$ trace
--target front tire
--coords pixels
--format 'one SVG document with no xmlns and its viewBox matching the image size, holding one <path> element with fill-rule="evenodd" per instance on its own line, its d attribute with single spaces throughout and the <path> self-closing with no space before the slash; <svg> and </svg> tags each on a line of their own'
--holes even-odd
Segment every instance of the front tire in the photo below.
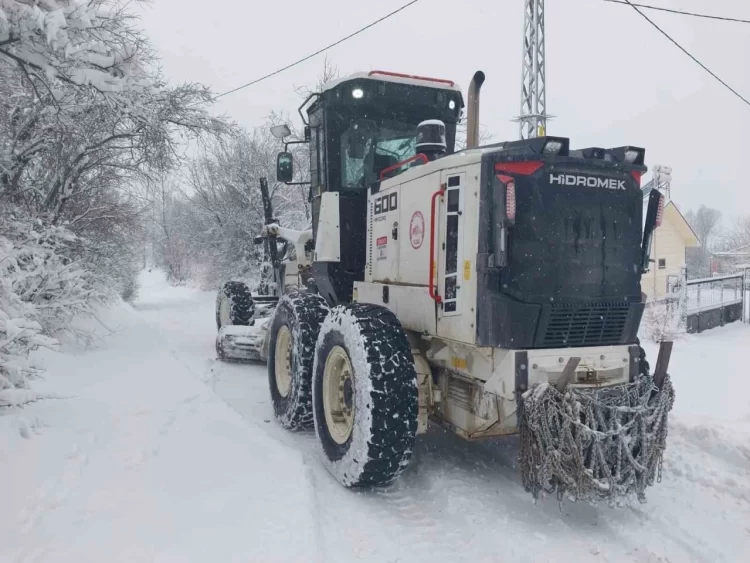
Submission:
<svg viewBox="0 0 750 563">
<path fill-rule="evenodd" d="M 251 326 L 254 321 L 255 306 L 251 291 L 248 285 L 243 282 L 237 281 L 227 281 L 222 285 L 217 294 L 216 307 L 216 317 L 217 329 L 221 329 L 224 326 Z"/>
<path fill-rule="evenodd" d="M 313 378 L 313 406 L 315 427 L 322 456 L 328 469 L 340 483 L 347 487 L 384 485 L 396 479 L 408 465 L 414 448 L 418 413 L 417 378 L 407 337 L 399 321 L 390 310 L 375 305 L 354 303 L 333 308 L 321 327 L 317 340 Z"/>
<path fill-rule="evenodd" d="M 283 427 L 291 430 L 312 428 L 313 422 L 311 384 L 316 339 L 322 323 L 328 312 L 328 306 L 320 295 L 293 291 L 283 296 L 279 301 L 273 318 L 270 322 L 267 362 L 270 392 L 275 416 Z"/>
</svg>

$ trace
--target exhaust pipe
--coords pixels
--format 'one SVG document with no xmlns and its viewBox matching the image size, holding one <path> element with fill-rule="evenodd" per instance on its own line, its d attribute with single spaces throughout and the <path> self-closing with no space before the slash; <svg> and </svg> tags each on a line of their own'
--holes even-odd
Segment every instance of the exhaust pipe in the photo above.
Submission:
<svg viewBox="0 0 750 563">
<path fill-rule="evenodd" d="M 467 136 L 466 143 L 466 148 L 470 149 L 475 148 L 479 145 L 479 118 L 480 92 L 482 85 L 485 80 L 485 74 L 481 71 L 477 71 L 474 75 L 470 84 L 468 92 Z"/>
</svg>

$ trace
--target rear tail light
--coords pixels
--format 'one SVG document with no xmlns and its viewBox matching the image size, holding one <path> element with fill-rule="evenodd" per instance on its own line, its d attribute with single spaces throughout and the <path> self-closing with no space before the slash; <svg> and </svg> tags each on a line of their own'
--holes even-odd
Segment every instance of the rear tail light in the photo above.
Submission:
<svg viewBox="0 0 750 563">
<path fill-rule="evenodd" d="M 504 162 L 495 164 L 495 173 L 503 174 L 532 175 L 545 165 L 540 161 L 523 161 L 521 162 Z"/>
<path fill-rule="evenodd" d="M 656 217 L 655 224 L 657 228 L 661 226 L 663 218 L 664 210 L 664 196 L 660 194 L 659 200 Z"/>
<path fill-rule="evenodd" d="M 514 221 L 516 216 L 516 200 L 515 183 L 512 179 L 506 186 L 506 215 L 509 220 Z"/>
</svg>

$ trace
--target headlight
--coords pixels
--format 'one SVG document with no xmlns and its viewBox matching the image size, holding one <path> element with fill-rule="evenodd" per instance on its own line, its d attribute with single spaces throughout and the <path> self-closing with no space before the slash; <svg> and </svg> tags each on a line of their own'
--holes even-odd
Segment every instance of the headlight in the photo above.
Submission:
<svg viewBox="0 0 750 563">
<path fill-rule="evenodd" d="M 553 140 L 549 140 L 544 146 L 543 151 L 546 154 L 550 154 L 555 155 L 559 153 L 562 148 L 562 142 Z"/>
<path fill-rule="evenodd" d="M 638 157 L 640 153 L 636 150 L 629 150 L 625 151 L 625 161 L 629 163 L 634 163 Z"/>
</svg>

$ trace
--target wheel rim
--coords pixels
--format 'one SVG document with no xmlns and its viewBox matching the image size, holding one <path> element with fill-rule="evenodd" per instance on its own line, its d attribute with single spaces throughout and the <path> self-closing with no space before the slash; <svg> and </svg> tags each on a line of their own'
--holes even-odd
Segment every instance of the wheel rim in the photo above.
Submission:
<svg viewBox="0 0 750 563">
<path fill-rule="evenodd" d="M 219 312 L 220 321 L 222 326 L 231 326 L 230 309 L 230 304 L 228 298 L 225 297 L 221 300 Z"/>
<path fill-rule="evenodd" d="M 288 327 L 284 325 L 278 330 L 275 349 L 275 377 L 277 389 L 279 393 L 282 397 L 287 397 L 290 391 L 292 378 L 291 375 L 291 349 L 292 337 Z"/>
<path fill-rule="evenodd" d="M 323 406 L 327 427 L 332 438 L 336 443 L 344 445 L 351 436 L 354 419 L 354 382 L 353 371 L 348 354 L 345 349 L 340 346 L 335 346 L 329 353 L 325 364 L 323 380 Z"/>
</svg>

